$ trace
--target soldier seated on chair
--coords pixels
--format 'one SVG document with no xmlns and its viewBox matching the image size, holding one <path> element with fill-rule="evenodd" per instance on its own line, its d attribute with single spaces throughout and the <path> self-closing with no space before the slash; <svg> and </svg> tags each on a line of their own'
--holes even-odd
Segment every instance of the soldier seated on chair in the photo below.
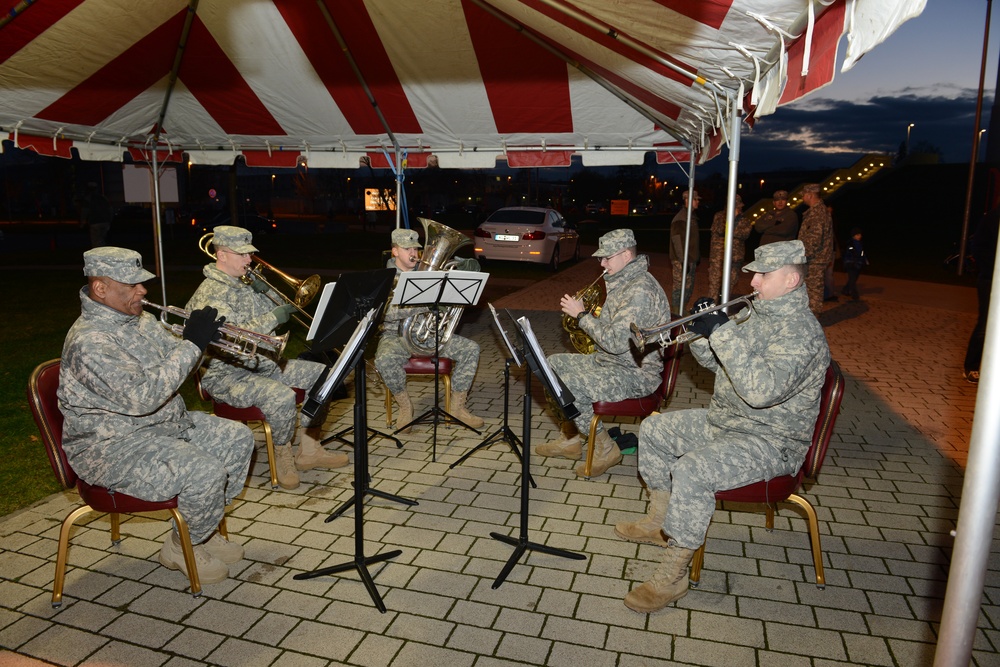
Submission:
<svg viewBox="0 0 1000 667">
<path fill-rule="evenodd" d="M 176 497 L 178 510 L 188 523 L 200 580 L 206 584 L 221 581 L 228 576 L 228 565 L 243 559 L 243 547 L 228 541 L 215 531 L 224 514 L 224 508 L 244 487 L 253 446 L 253 433 L 243 424 L 188 410 L 178 390 L 187 377 L 199 366 L 204 350 L 217 335 L 221 323 L 213 307 L 191 312 L 181 339 L 166 330 L 156 317 L 143 310 L 141 301 L 147 292 L 142 283 L 156 276 L 142 268 L 141 256 L 135 251 L 113 247 L 102 247 L 84 252 L 84 273 L 89 283 L 80 290 L 81 315 L 71 327 L 64 342 L 58 391 L 59 407 L 64 416 L 63 445 L 71 467 L 84 482 L 150 501 L 161 501 Z M 158 558 L 163 565 L 188 573 L 175 526 L 167 536 Z"/>
<path fill-rule="evenodd" d="M 635 238 L 632 229 L 616 229 L 600 237 L 598 250 L 594 253 L 605 272 L 607 297 L 598 315 L 586 312 L 582 300 L 567 294 L 560 301 L 562 313 L 577 318 L 579 327 L 595 342 L 594 354 L 564 353 L 550 355 L 546 360 L 573 395 L 579 414 L 563 433 L 560 440 L 538 446 L 535 451 L 539 456 L 555 456 L 578 460 L 583 453 L 580 433 L 589 435 L 594 401 L 617 401 L 645 396 L 653 392 L 662 381 L 662 357 L 658 349 L 637 350 L 630 343 L 630 324 L 647 329 L 670 320 L 669 302 L 663 288 L 649 272 L 647 255 L 637 255 Z M 591 476 L 599 476 L 622 460 L 621 452 L 600 422 L 595 437 Z M 585 462 L 576 467 L 577 475 L 584 476 Z"/>
<path fill-rule="evenodd" d="M 306 423 L 296 426 L 298 412 L 294 388 L 310 389 L 326 366 L 310 360 L 275 358 L 263 353 L 248 357 L 219 350 L 210 355 L 202 381 L 205 390 L 214 400 L 239 408 L 256 407 L 262 411 L 270 425 L 275 446 L 275 466 L 278 483 L 284 489 L 295 489 L 300 483 L 298 472 L 318 468 L 339 468 L 349 464 L 349 457 L 341 452 L 327 452 L 321 445 L 322 428 L 327 412 L 322 410 Z M 296 308 L 256 276 L 249 285 L 242 281 L 251 262 L 250 253 L 256 252 L 250 231 L 240 227 L 220 226 L 215 228 L 212 242 L 216 250 L 216 262 L 203 268 L 205 278 L 187 303 L 188 310 L 211 305 L 234 326 L 269 335 L 279 326 L 287 322 Z M 299 446 L 298 455 L 292 456 L 293 437 Z"/>
<path fill-rule="evenodd" d="M 410 306 L 388 305 L 383 320 L 381 334 L 374 361 L 377 371 L 396 400 L 398 408 L 397 427 L 401 427 L 413 421 L 413 405 L 406 388 L 407 379 L 403 367 L 412 355 L 400 335 L 399 329 L 402 322 L 411 316 L 429 310 L 424 306 Z M 439 356 L 452 359 L 450 414 L 473 428 L 479 428 L 484 425 L 484 419 L 469 412 L 467 406 L 468 394 L 478 367 L 480 348 L 476 342 L 453 333 L 448 340 L 440 345 Z M 421 245 L 416 231 L 402 228 L 391 232 L 391 255 L 385 267 L 396 269 L 397 274 L 414 270 L 419 262 Z M 459 269 L 478 271 L 480 265 L 473 259 L 463 259 Z"/>
<path fill-rule="evenodd" d="M 721 310 L 704 314 L 688 327 L 701 336 L 689 344 L 698 363 L 715 373 L 715 385 L 709 408 L 681 410 L 652 416 L 641 422 L 639 441 L 639 472 L 650 492 L 648 515 L 639 521 L 617 524 L 614 532 L 623 539 L 666 546 L 665 556 L 650 580 L 633 589 L 624 599 L 626 606 L 640 613 L 653 612 L 686 595 L 688 588 L 687 568 L 695 551 L 703 544 L 715 507 L 715 493 L 798 471 L 812 440 L 830 353 L 823 329 L 809 308 L 809 296 L 805 287 L 806 257 L 801 240 L 778 242 L 756 248 L 755 260 L 742 269 L 755 274 L 750 285 L 760 293 L 752 304 L 749 316 L 741 322 L 731 321 Z"/>
</svg>

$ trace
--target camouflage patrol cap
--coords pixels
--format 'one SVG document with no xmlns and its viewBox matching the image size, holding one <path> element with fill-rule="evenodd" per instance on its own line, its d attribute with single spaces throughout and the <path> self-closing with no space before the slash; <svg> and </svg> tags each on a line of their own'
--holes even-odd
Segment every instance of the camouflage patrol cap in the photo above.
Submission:
<svg viewBox="0 0 1000 667">
<path fill-rule="evenodd" d="M 143 268 L 141 255 L 137 251 L 116 247 L 99 247 L 84 252 L 84 275 L 90 277 L 107 277 L 118 282 L 126 284 L 137 284 L 157 277 Z"/>
<path fill-rule="evenodd" d="M 777 190 L 773 195 L 773 200 L 786 200 L 787 202 L 788 196 L 788 192 L 785 190 Z"/>
<path fill-rule="evenodd" d="M 248 230 L 241 227 L 224 225 L 213 228 L 214 235 L 212 242 L 216 248 L 221 247 L 226 248 L 235 253 L 241 254 L 255 252 L 258 250 L 252 243 L 252 233 Z"/>
<path fill-rule="evenodd" d="M 774 271 L 787 265 L 807 263 L 803 242 L 799 240 L 793 240 L 766 244 L 758 247 L 755 252 L 755 260 L 742 268 L 742 272 L 766 273 Z"/>
<path fill-rule="evenodd" d="M 820 194 L 820 185 L 813 183 L 803 185 L 802 190 L 803 193 L 809 193 Z"/>
<path fill-rule="evenodd" d="M 421 248 L 417 232 L 413 230 L 400 228 L 394 230 L 391 234 L 391 241 L 392 245 L 402 248 Z"/>
<path fill-rule="evenodd" d="M 600 237 L 598 250 L 593 255 L 593 257 L 602 258 L 611 256 L 627 248 L 634 247 L 636 243 L 633 230 L 624 228 L 613 230 Z"/>
</svg>

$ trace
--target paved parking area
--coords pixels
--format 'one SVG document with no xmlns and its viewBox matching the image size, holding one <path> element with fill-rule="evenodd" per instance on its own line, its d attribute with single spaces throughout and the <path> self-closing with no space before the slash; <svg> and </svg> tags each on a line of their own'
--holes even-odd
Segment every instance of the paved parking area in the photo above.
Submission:
<svg viewBox="0 0 1000 667">
<path fill-rule="evenodd" d="M 232 577 L 192 599 L 181 574 L 161 568 L 155 558 L 169 522 L 135 516 L 124 521 L 121 546 L 110 547 L 107 515 L 91 515 L 73 533 L 63 607 L 55 611 L 49 605 L 59 522 L 79 500 L 73 492 L 57 494 L 0 521 L 0 664 L 301 666 L 546 665 L 556 666 L 731 665 L 826 667 L 836 665 L 920 666 L 932 663 L 977 389 L 960 376 L 965 343 L 974 321 L 973 290 L 861 277 L 862 302 L 830 304 L 822 317 L 833 354 L 847 378 L 847 394 L 819 481 L 804 488 L 820 519 L 828 587 L 816 589 L 804 518 L 792 506 L 781 506 L 773 533 L 765 532 L 763 513 L 719 509 L 710 528 L 702 583 L 675 606 L 649 616 L 632 613 L 620 601 L 625 592 L 650 575 L 660 550 L 615 539 L 612 524 L 644 511 L 634 454 L 601 478 L 580 480 L 568 460 L 533 459 L 528 528 L 531 541 L 587 555 L 576 561 L 529 550 L 498 589 L 491 587 L 513 549 L 489 535 L 518 533 L 520 465 L 503 440 L 479 451 L 454 470 L 449 466 L 483 439 L 470 431 L 440 428 L 433 461 L 430 427 L 405 437 L 402 450 L 383 440 L 371 442 L 372 488 L 418 501 L 414 508 L 373 496 L 365 501 L 363 550 L 369 556 L 400 548 L 401 555 L 370 567 L 388 612 L 379 614 L 356 572 L 297 581 L 293 575 L 355 558 L 355 510 L 327 523 L 330 513 L 353 497 L 352 471 L 310 471 L 296 491 L 270 490 L 262 448 L 244 493 L 229 510 L 229 534 L 246 547 L 246 559 L 231 568 Z M 498 300 L 495 305 L 529 317 L 547 352 L 566 346 L 555 308 L 560 294 L 584 287 L 600 270 L 586 261 Z M 472 411 L 487 418 L 486 434 L 502 425 L 504 352 L 489 318 L 470 312 L 460 332 L 480 342 L 483 356 L 470 401 Z M 975 643 L 974 665 L 1000 665 L 1000 579 L 995 561 L 990 564 Z M 712 378 L 687 355 L 668 411 L 706 405 Z M 534 382 L 529 436 L 533 445 L 554 437 L 557 429 Z M 522 437 L 523 370 L 513 367 L 509 424 Z M 370 426 L 384 429 L 383 394 L 371 380 L 367 402 Z M 334 403 L 328 424 L 332 432 L 351 418 L 352 402 Z M 414 381 L 417 410 L 431 405 L 431 382 Z M 654 270 L 667 285 L 666 257 L 655 255 Z"/>
</svg>

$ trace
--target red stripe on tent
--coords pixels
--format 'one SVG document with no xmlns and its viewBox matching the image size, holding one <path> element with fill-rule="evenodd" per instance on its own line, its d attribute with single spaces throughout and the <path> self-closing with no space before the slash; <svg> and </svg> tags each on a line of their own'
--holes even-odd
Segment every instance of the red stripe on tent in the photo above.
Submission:
<svg viewBox="0 0 1000 667">
<path fill-rule="evenodd" d="M 570 166 L 572 156 L 576 153 L 573 151 L 507 151 L 506 156 L 508 167 L 566 167 Z"/>
<path fill-rule="evenodd" d="M 3 38 L 0 42 L 0 62 L 5 61 L 11 56 L 43 33 L 84 1 L 82 0 L 65 0 L 57 3 L 50 2 L 33 4 L 22 9 L 20 14 L 11 19 L 3 29 Z M 9 15 L 15 11 L 16 5 L 21 3 L 15 3 L 3 15 Z"/>
<path fill-rule="evenodd" d="M 800 98 L 832 81 L 835 72 L 837 47 L 844 30 L 844 24 L 846 13 L 846 3 L 837 3 L 817 17 L 814 26 L 809 72 L 804 78 L 801 74 L 805 44 L 805 33 L 788 48 L 788 79 L 778 105 L 786 104 Z"/>
<path fill-rule="evenodd" d="M 54 143 L 52 137 L 45 137 L 23 134 L 19 134 L 17 144 L 19 148 L 33 151 L 41 155 L 64 158 L 72 158 L 72 153 L 73 141 L 66 139 L 56 139 Z"/>
<path fill-rule="evenodd" d="M 429 153 L 422 153 L 408 153 L 407 157 L 404 163 L 404 169 L 423 168 L 427 167 L 429 158 L 433 154 Z"/>
<path fill-rule="evenodd" d="M 422 152 L 408 153 L 403 168 L 405 169 L 426 168 L 432 153 Z M 378 151 L 369 151 L 367 155 L 371 168 L 392 169 L 393 166 L 385 153 Z"/>
<path fill-rule="evenodd" d="M 299 0 L 273 0 L 303 51 L 354 132 L 358 134 L 380 134 L 385 130 L 369 100 L 360 86 L 346 56 L 340 48 L 323 15 L 315 3 L 304 3 Z M 325 4 L 359 68 L 391 130 L 400 133 L 418 133 L 422 131 L 362 0 L 326 0 Z"/>
<path fill-rule="evenodd" d="M 179 73 L 180 79 L 227 134 L 283 136 L 287 133 L 260 100 L 199 18 L 196 17 L 192 24 L 191 31 Z"/>
<path fill-rule="evenodd" d="M 523 4 L 589 39 L 605 48 L 654 72 L 659 75 L 683 85 L 689 86 L 693 83 L 691 78 L 684 76 L 655 60 L 625 45 L 619 40 L 594 30 L 585 24 L 536 0 L 521 0 Z M 665 53 L 659 51 L 648 44 L 643 45 L 655 52 L 661 58 L 688 71 L 694 72 L 697 68 L 691 66 Z M 564 51 L 560 46 L 557 50 Z"/>
<path fill-rule="evenodd" d="M 246 166 L 259 167 L 286 167 L 293 168 L 297 166 L 301 153 L 297 150 L 282 151 L 274 150 L 270 154 L 265 150 L 242 150 Z"/>
<path fill-rule="evenodd" d="M 671 10 L 715 29 L 720 28 L 732 5 L 732 1 L 724 0 L 654 0 L 658 4 Z"/>
<path fill-rule="evenodd" d="M 166 148 L 162 145 L 157 151 L 157 163 L 162 164 L 167 162 L 180 163 L 184 163 L 183 151 L 178 151 L 166 152 Z M 152 153 L 151 149 L 129 147 L 127 150 L 133 162 L 152 163 Z"/>
<path fill-rule="evenodd" d="M 535 43 L 527 40 L 519 42 L 517 49 L 511 49 L 511 41 L 519 39 L 516 31 L 467 0 L 463 0 L 463 9 L 497 130 L 502 134 L 520 132 L 571 132 L 573 127 L 567 68 L 564 62 Z"/>
<path fill-rule="evenodd" d="M 180 37 L 186 12 L 186 8 L 148 34 L 79 85 L 38 114 L 39 118 L 65 123 L 88 125 L 98 124 L 168 74 L 172 66 L 175 50 L 163 46 L 176 44 Z M 283 129 L 263 105 L 199 19 L 195 16 L 179 75 L 183 82 L 227 134 L 285 135 Z"/>
</svg>

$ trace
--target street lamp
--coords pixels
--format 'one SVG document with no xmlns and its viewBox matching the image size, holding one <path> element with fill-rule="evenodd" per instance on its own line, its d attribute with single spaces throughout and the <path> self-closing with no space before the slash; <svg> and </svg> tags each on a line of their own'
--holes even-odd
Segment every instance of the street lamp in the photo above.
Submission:
<svg viewBox="0 0 1000 667">
<path fill-rule="evenodd" d="M 910 150 L 910 133 L 915 124 L 911 123 L 907 126 L 906 145 L 906 153 L 908 157 Z"/>
</svg>

